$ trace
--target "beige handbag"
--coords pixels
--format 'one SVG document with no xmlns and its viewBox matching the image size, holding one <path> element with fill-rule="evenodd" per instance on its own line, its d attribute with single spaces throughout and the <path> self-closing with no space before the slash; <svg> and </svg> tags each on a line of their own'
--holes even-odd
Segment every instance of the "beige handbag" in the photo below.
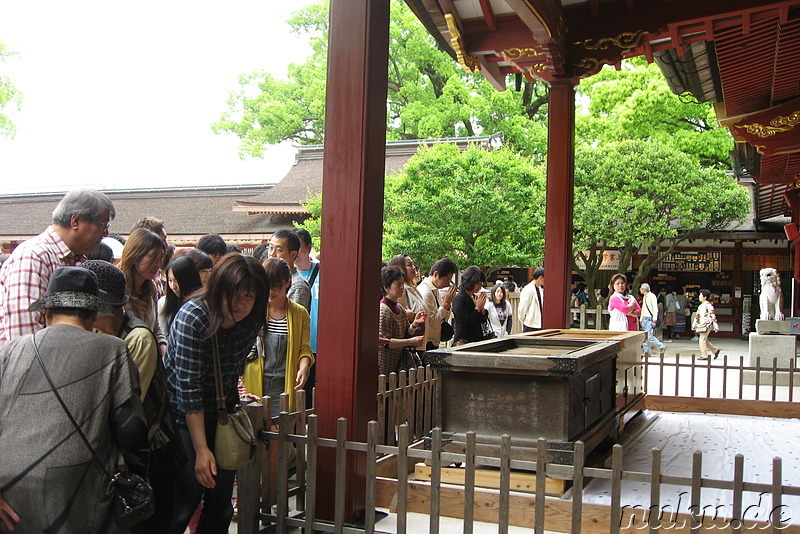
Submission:
<svg viewBox="0 0 800 534">
<path fill-rule="evenodd" d="M 216 430 L 214 454 L 217 465 L 222 469 L 231 470 L 237 470 L 243 467 L 254 457 L 256 450 L 256 439 L 250 418 L 242 407 L 238 405 L 232 414 L 227 411 L 225 404 L 225 398 L 222 385 L 222 377 L 217 340 L 216 334 L 212 340 L 216 385 L 218 418 Z"/>
</svg>

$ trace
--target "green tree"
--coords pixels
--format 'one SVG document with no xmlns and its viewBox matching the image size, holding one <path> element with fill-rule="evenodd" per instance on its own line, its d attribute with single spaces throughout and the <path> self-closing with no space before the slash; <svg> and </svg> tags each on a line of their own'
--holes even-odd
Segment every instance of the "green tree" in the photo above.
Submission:
<svg viewBox="0 0 800 534">
<path fill-rule="evenodd" d="M 632 287 L 636 287 L 647 274 L 682 242 L 709 231 L 721 230 L 738 221 L 743 221 L 749 214 L 750 199 L 746 189 L 718 169 L 699 166 L 696 158 L 657 141 L 630 140 L 580 147 L 576 153 L 574 236 L 574 268 L 585 278 L 590 298 L 594 299 L 594 287 L 603 252 L 612 247 L 622 252 L 621 271 L 630 270 L 635 253 L 646 257 L 638 267 Z M 580 269 L 577 259 L 586 265 Z"/>
<path fill-rule="evenodd" d="M 16 127 L 4 110 L 19 109 L 21 102 L 21 94 L 11 81 L 7 76 L 0 75 L 0 138 L 4 137 L 9 139 L 14 137 Z M 16 55 L 9 47 L 0 41 L 0 63 L 5 62 L 8 58 Z"/>
<path fill-rule="evenodd" d="M 383 253 L 385 259 L 399 253 L 407 253 L 425 269 L 441 257 L 448 256 L 462 268 L 474 264 L 489 272 L 495 268 L 510 265 L 531 265 L 541 260 L 543 248 L 544 198 L 544 172 L 529 159 L 506 148 L 491 152 L 474 146 L 462 152 L 456 145 L 443 144 L 422 148 L 409 160 L 403 172 L 387 176 L 385 199 Z"/>
<path fill-rule="evenodd" d="M 546 85 L 536 82 L 524 82 L 521 91 L 508 90 L 500 93 L 480 75 L 467 73 L 447 54 L 440 49 L 403 0 L 391 0 L 390 53 L 387 83 L 387 139 L 411 139 L 492 134 L 503 130 L 507 142 L 524 153 L 540 158 L 545 153 L 546 139 L 545 115 L 547 96 Z M 320 144 L 324 138 L 324 124 L 328 10 L 327 1 L 299 10 L 288 22 L 294 32 L 307 36 L 313 52 L 303 64 L 290 66 L 285 81 L 262 71 L 240 75 L 240 88 L 229 95 L 228 109 L 212 127 L 216 133 L 232 133 L 241 138 L 240 154 L 260 157 L 265 146 L 287 140 L 302 144 Z"/>
<path fill-rule="evenodd" d="M 675 95 L 669 88 L 661 72 L 655 64 L 647 64 L 641 57 L 624 63 L 620 71 L 610 68 L 603 68 L 597 75 L 582 81 L 577 91 L 584 97 L 578 99 L 583 104 L 576 122 L 578 143 L 591 145 L 630 139 L 649 140 L 670 146 L 684 153 L 695 156 L 702 166 L 730 169 L 729 151 L 734 147 L 728 130 L 717 124 L 712 103 L 699 103 L 691 94 Z"/>
</svg>

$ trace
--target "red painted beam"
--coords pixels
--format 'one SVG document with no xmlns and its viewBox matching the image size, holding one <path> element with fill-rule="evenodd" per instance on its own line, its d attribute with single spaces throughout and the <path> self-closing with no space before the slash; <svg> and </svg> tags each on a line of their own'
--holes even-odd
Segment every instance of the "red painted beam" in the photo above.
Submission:
<svg viewBox="0 0 800 534">
<path fill-rule="evenodd" d="M 546 295 L 543 328 L 566 328 L 568 324 L 569 303 L 568 297 L 571 284 L 572 256 L 574 165 L 575 102 L 574 82 L 570 80 L 561 80 L 552 83 L 549 91 L 548 108 L 548 140 L 545 239 L 545 256 L 544 260 Z"/>
<path fill-rule="evenodd" d="M 322 285 L 319 312 L 316 402 L 320 436 L 331 438 L 336 436 L 337 418 L 348 418 L 348 440 L 366 441 L 367 422 L 376 417 L 375 389 L 377 382 L 377 294 L 379 279 L 383 202 L 388 50 L 389 3 L 382 0 L 338 0 L 331 3 L 323 179 L 322 241 L 326 244 L 323 259 L 328 283 Z M 345 521 L 352 524 L 363 515 L 365 503 L 364 462 L 348 461 L 346 473 Z M 327 490 L 319 492 L 317 504 L 321 517 L 332 520 L 335 516 L 331 491 L 335 482 L 335 463 L 332 449 L 324 448 L 319 451 L 318 486 Z"/>
<path fill-rule="evenodd" d="M 490 31 L 495 31 L 497 28 L 494 12 L 491 5 L 490 0 L 480 0 L 480 4 L 487 26 Z"/>
</svg>

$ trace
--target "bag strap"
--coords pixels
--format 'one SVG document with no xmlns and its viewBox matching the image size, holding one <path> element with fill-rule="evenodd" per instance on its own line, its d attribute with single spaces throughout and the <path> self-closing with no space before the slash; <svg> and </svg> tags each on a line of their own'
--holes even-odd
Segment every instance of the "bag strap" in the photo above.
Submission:
<svg viewBox="0 0 800 534">
<path fill-rule="evenodd" d="M 111 478 L 111 474 L 107 469 L 105 465 L 94 448 L 91 444 L 60 395 L 53 381 L 39 352 L 35 339 L 35 333 L 31 337 L 36 357 L 50 386 L 52 391 L 66 414 L 84 443 L 100 466 L 105 473 L 107 477 Z"/>
<path fill-rule="evenodd" d="M 313 285 L 319 273 L 320 266 L 320 262 L 314 262 L 312 267 L 312 271 L 310 276 L 308 282 L 309 287 L 313 287 Z"/>
<path fill-rule="evenodd" d="M 219 354 L 217 337 L 215 333 L 212 337 L 212 348 L 215 372 L 216 392 L 216 396 L 218 416 L 218 420 L 221 422 L 227 422 L 227 417 L 228 413 L 225 404 L 225 399 L 223 391 L 222 376 Z"/>
</svg>

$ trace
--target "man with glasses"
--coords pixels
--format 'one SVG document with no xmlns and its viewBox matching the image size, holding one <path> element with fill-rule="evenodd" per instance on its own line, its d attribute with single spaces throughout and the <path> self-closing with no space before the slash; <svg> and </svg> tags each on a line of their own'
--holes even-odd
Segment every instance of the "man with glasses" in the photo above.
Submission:
<svg viewBox="0 0 800 534">
<path fill-rule="evenodd" d="M 107 236 L 110 222 L 115 217 L 115 209 L 110 199 L 100 191 L 80 189 L 67 193 L 52 213 L 53 222 L 43 233 L 18 245 L 0 270 L 0 347 L 12 339 L 37 331 L 45 327 L 45 320 L 42 311 L 28 311 L 30 304 L 45 295 L 51 275 L 59 267 L 77 265 L 85 259 L 85 255 L 95 250 L 103 237 Z"/>
</svg>

